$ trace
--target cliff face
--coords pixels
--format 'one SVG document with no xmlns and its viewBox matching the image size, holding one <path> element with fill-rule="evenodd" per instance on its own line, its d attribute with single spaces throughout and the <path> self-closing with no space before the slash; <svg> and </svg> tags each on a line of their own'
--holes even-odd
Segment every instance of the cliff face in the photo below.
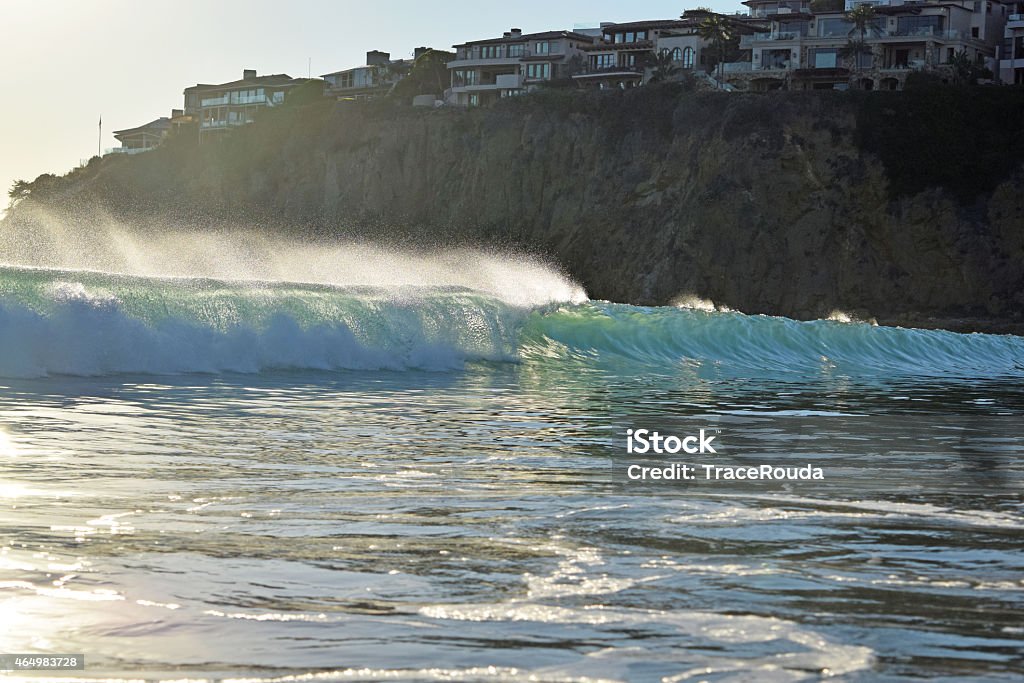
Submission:
<svg viewBox="0 0 1024 683">
<path fill-rule="evenodd" d="M 223 142 L 196 146 L 188 135 L 144 156 L 105 159 L 35 190 L 9 213 L 4 230 L 31 230 L 37 210 L 57 211 L 87 230 L 90 212 L 100 211 L 136 222 L 194 220 L 197 215 L 259 225 L 285 225 L 301 231 L 442 243 L 465 241 L 541 251 L 556 260 L 596 298 L 661 305 L 688 294 L 742 311 L 812 319 L 838 309 L 892 323 L 1018 332 L 1024 323 L 1024 177 L 1019 168 L 1019 134 L 995 148 L 998 135 L 967 143 L 987 161 L 969 176 L 948 173 L 948 166 L 970 166 L 950 150 L 899 151 L 914 124 L 898 118 L 921 103 L 910 93 L 748 95 L 688 92 L 675 86 L 609 94 L 549 93 L 473 112 L 393 110 L 382 105 L 319 105 L 273 112 Z M 1022 97 L 1014 91 L 997 108 L 1012 111 Z M 1000 126 L 1015 124 L 1012 114 Z"/>
</svg>

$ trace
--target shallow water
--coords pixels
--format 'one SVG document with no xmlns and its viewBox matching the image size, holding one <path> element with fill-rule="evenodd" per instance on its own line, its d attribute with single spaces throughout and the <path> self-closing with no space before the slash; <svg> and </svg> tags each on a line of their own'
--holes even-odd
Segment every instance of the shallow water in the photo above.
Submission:
<svg viewBox="0 0 1024 683">
<path fill-rule="evenodd" d="M 270 679 L 314 674 L 325 679 L 656 680 L 897 680 L 923 676 L 1001 680 L 1024 676 L 1024 470 L 1020 436 L 1024 339 L 884 329 L 855 325 L 589 303 L 524 307 L 459 289 L 380 291 L 292 285 L 247 286 L 8 271 L 0 311 L 0 481 L 0 652 L 85 652 L 88 668 L 61 677 Z M 626 466 L 669 462 L 822 467 L 823 481 L 630 482 Z M 637 457 L 625 453 L 629 427 L 682 435 L 705 427 L 716 435 L 719 454 Z"/>
</svg>

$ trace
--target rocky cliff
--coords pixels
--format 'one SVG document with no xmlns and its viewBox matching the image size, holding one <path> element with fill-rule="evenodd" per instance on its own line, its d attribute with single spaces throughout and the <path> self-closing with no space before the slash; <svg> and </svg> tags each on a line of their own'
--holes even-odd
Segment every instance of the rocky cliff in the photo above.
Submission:
<svg viewBox="0 0 1024 683">
<path fill-rule="evenodd" d="M 38 230 L 41 211 L 88 231 L 96 215 L 111 215 L 149 229 L 202 219 L 277 230 L 440 244 L 472 242 L 544 253 L 562 265 L 594 298 L 662 305 L 690 295 L 746 312 L 805 318 L 822 317 L 836 309 L 890 323 L 998 331 L 1024 331 L 1024 95 L 1020 89 L 939 89 L 897 93 L 698 93 L 676 84 L 621 93 L 548 92 L 473 111 L 412 110 L 383 103 L 320 103 L 266 112 L 257 123 L 218 142 L 196 145 L 194 133 L 185 132 L 152 153 L 99 159 L 63 178 L 44 177 L 26 187 L 1 228 L 8 233 Z"/>
</svg>

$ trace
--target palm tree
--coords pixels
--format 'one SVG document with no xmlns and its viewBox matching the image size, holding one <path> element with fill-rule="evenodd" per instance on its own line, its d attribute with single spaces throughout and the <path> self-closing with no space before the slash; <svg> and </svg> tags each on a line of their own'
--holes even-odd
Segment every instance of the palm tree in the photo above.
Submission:
<svg viewBox="0 0 1024 683">
<path fill-rule="evenodd" d="M 680 72 L 681 68 L 672 58 L 671 52 L 667 50 L 663 50 L 657 54 L 652 56 L 649 62 L 652 72 L 649 82 L 654 83 L 666 81 Z"/>
<path fill-rule="evenodd" d="M 854 28 L 859 34 L 861 41 L 865 41 L 868 30 L 873 26 L 876 16 L 875 10 L 871 5 L 865 4 L 860 4 L 845 14 L 845 18 L 854 25 Z"/>
<path fill-rule="evenodd" d="M 727 46 L 732 37 L 731 28 L 726 18 L 718 14 L 711 14 L 702 21 L 698 28 L 698 33 L 702 39 L 709 41 L 715 46 L 718 54 L 718 62 L 719 82 L 721 82 L 724 67 L 725 55 Z"/>
<path fill-rule="evenodd" d="M 872 55 L 871 46 L 863 39 L 852 38 L 848 40 L 847 44 L 838 50 L 838 56 L 849 61 L 853 65 L 855 69 L 859 68 L 859 61 L 858 57 L 863 54 Z"/>
<path fill-rule="evenodd" d="M 846 46 L 839 51 L 840 56 L 850 59 L 855 67 L 859 67 L 859 55 L 864 54 L 871 55 L 872 51 L 866 40 L 868 31 L 874 24 L 876 16 L 874 8 L 867 4 L 858 4 L 845 15 L 846 20 L 853 24 L 850 34 L 855 31 L 859 34 L 859 38 L 849 40 Z"/>
<path fill-rule="evenodd" d="M 960 50 L 949 57 L 948 63 L 952 69 L 955 82 L 959 85 L 963 85 L 972 82 L 975 77 L 975 66 L 968 56 L 966 50 Z"/>
</svg>

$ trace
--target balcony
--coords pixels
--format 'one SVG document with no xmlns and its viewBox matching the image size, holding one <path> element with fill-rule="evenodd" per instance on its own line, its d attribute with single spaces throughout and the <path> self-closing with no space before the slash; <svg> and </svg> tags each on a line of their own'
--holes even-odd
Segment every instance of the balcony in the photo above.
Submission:
<svg viewBox="0 0 1024 683">
<path fill-rule="evenodd" d="M 523 87 L 524 81 L 524 77 L 520 74 L 506 74 L 502 75 L 498 75 L 495 80 L 496 86 L 501 89 L 519 89 Z"/>
<path fill-rule="evenodd" d="M 734 73 L 747 72 L 751 71 L 753 66 L 751 62 L 742 61 L 740 62 L 728 62 L 722 64 L 723 73 Z"/>
<path fill-rule="evenodd" d="M 250 121 L 235 120 L 237 121 L 229 121 L 225 119 L 218 119 L 214 120 L 208 120 L 204 121 L 200 124 L 200 128 L 205 130 L 226 128 L 232 126 L 243 125 Z"/>
<path fill-rule="evenodd" d="M 752 47 L 754 42 L 781 41 L 789 41 L 796 40 L 803 37 L 800 33 L 792 32 L 758 32 L 751 35 L 742 35 L 738 46 L 742 49 L 748 49 Z"/>
<path fill-rule="evenodd" d="M 572 78 L 576 80 L 589 81 L 598 81 L 603 78 L 614 78 L 631 81 L 643 78 L 644 68 L 637 66 L 608 66 L 606 67 L 593 67 L 589 68 L 583 73 L 573 75 Z"/>
<path fill-rule="evenodd" d="M 229 96 L 225 95 L 217 98 L 205 98 L 201 100 L 200 105 L 202 107 L 207 107 L 227 105 L 230 104 L 230 100 Z"/>
<path fill-rule="evenodd" d="M 104 156 L 112 154 L 118 154 L 133 155 L 150 151 L 157 148 L 157 144 L 153 146 L 141 148 L 127 148 L 125 147 L 109 148 L 104 151 Z"/>
</svg>

